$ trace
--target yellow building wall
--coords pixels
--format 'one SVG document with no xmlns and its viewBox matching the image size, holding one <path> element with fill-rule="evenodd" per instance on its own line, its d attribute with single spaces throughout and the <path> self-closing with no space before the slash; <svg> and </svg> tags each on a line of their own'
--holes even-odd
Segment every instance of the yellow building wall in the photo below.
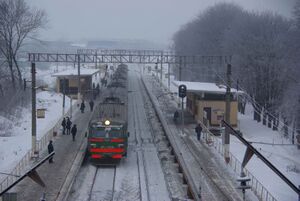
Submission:
<svg viewBox="0 0 300 201">
<path fill-rule="evenodd" d="M 69 79 L 69 87 L 78 87 L 78 79 Z"/>
<path fill-rule="evenodd" d="M 197 121 L 203 121 L 203 116 L 204 114 L 203 109 L 206 107 L 210 107 L 211 109 L 211 124 L 212 126 L 216 126 L 220 125 L 221 120 L 218 120 L 217 117 L 218 115 L 222 115 L 222 113 L 225 120 L 225 109 L 226 105 L 225 101 L 211 101 L 197 100 L 196 103 L 198 107 L 197 115 L 195 117 Z M 232 101 L 231 103 L 230 114 L 230 122 L 232 126 L 237 126 L 237 111 L 238 113 L 237 103 L 236 101 Z"/>
</svg>

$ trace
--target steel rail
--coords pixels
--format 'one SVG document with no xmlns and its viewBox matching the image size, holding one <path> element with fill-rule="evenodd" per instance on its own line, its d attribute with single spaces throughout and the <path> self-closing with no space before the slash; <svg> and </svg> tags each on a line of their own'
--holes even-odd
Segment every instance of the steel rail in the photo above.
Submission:
<svg viewBox="0 0 300 201">
<path fill-rule="evenodd" d="M 158 103 L 154 96 L 150 93 L 148 88 L 143 79 L 142 78 L 142 83 L 143 83 L 146 89 L 146 91 L 154 107 L 156 114 L 158 117 L 161 123 L 167 138 L 169 141 L 171 146 L 172 146 L 175 157 L 178 162 L 180 169 L 182 170 L 183 176 L 188 186 L 188 196 L 194 200 L 196 201 L 200 201 L 199 193 L 194 183 L 191 175 L 185 163 L 181 153 L 178 147 L 176 142 L 173 138 L 172 133 L 170 130 L 164 117 L 158 106 Z"/>
</svg>

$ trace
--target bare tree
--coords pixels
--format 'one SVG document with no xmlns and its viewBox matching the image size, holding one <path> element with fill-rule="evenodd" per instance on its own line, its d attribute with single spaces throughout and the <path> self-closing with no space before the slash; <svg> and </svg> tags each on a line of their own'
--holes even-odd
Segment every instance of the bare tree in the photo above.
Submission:
<svg viewBox="0 0 300 201">
<path fill-rule="evenodd" d="M 46 21 L 46 15 L 44 11 L 32 9 L 26 4 L 25 0 L 0 0 L 0 51 L 3 55 L 7 63 L 9 68 L 12 85 L 16 89 L 16 80 L 18 80 L 20 87 L 22 84 L 22 76 L 20 68 L 18 64 L 17 59 L 18 53 L 24 42 L 28 38 L 33 37 L 36 32 L 45 25 Z"/>
<path fill-rule="evenodd" d="M 300 29 L 300 0 L 297 0 L 295 4 L 293 12 L 295 20 L 295 23 L 298 29 Z"/>
</svg>

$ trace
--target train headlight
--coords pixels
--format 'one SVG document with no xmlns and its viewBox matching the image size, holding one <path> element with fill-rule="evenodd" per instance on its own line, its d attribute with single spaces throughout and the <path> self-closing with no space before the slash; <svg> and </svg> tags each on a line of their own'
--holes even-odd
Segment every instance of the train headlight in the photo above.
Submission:
<svg viewBox="0 0 300 201">
<path fill-rule="evenodd" d="M 105 120 L 104 124 L 107 126 L 111 125 L 110 124 L 110 121 L 109 120 Z"/>
</svg>

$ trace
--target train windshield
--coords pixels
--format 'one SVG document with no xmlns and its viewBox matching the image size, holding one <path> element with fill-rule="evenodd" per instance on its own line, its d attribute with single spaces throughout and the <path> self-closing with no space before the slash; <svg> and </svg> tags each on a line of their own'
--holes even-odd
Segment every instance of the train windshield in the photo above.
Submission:
<svg viewBox="0 0 300 201">
<path fill-rule="evenodd" d="M 123 137 L 122 132 L 122 130 L 120 129 L 112 129 L 109 133 L 109 137 L 113 137 L 111 138 L 118 137 Z"/>
<path fill-rule="evenodd" d="M 90 136 L 93 137 L 106 137 L 106 133 L 108 133 L 102 128 L 94 128 L 90 130 Z"/>
</svg>

